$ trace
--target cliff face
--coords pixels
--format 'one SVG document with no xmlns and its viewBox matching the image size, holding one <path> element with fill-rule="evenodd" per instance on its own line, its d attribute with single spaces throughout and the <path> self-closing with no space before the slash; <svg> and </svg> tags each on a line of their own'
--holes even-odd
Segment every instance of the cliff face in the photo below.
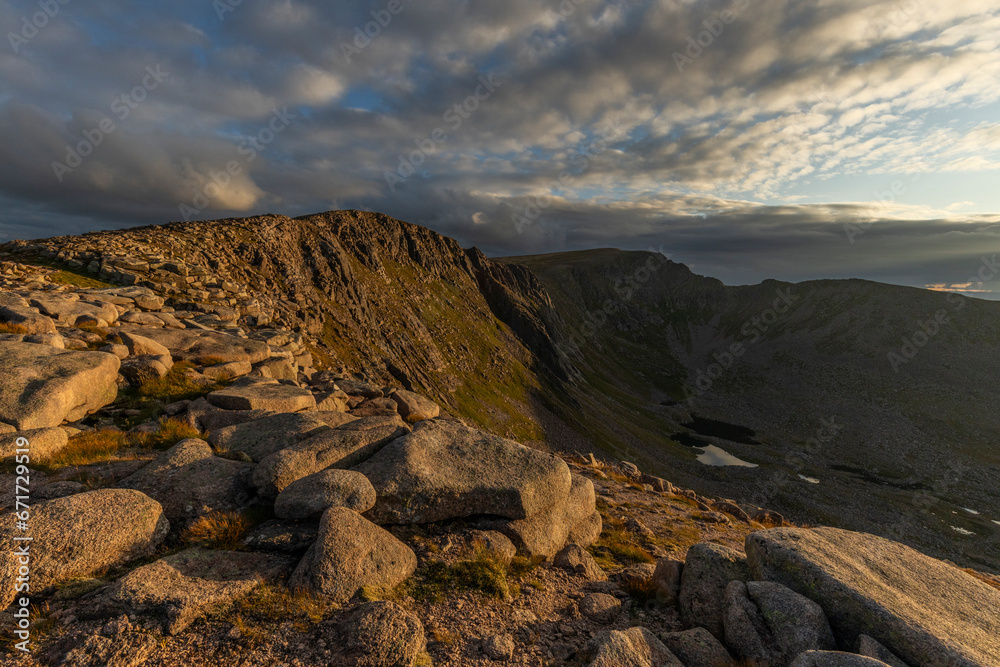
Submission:
<svg viewBox="0 0 1000 667">
<path fill-rule="evenodd" d="M 540 375 L 567 376 L 542 313 L 552 308 L 547 294 L 529 270 L 492 261 L 476 249 L 464 250 L 457 242 L 422 227 L 370 212 L 336 211 L 293 219 L 273 214 L 254 218 L 182 223 L 9 245 L 19 254 L 36 254 L 115 283 L 140 284 L 175 293 L 177 299 L 201 309 L 232 309 L 234 315 L 257 325 L 272 322 L 306 335 L 317 366 L 360 370 L 374 380 L 394 380 L 408 388 L 428 393 L 455 412 L 464 413 L 505 435 L 534 440 L 544 435 L 532 416 L 535 393 L 541 388 Z"/>
</svg>

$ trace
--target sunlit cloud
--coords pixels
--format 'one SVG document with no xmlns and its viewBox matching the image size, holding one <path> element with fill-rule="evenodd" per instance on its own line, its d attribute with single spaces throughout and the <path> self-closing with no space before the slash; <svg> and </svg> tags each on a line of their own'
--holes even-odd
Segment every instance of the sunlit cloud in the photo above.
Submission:
<svg viewBox="0 0 1000 667">
<path fill-rule="evenodd" d="M 603 245 L 632 248 L 676 244 L 675 258 L 730 281 L 858 276 L 945 290 L 962 284 L 984 252 L 998 250 L 1000 150 L 1000 8 L 991 0 L 944 3 L 852 0 L 748 2 L 744 0 L 570 0 L 566 2 L 406 0 L 390 15 L 384 2 L 338 3 L 292 0 L 236 4 L 220 18 L 210 3 L 181 0 L 140 9 L 123 1 L 66 5 L 49 25 L 20 47 L 0 51 L 0 230 L 9 237 L 41 236 L 182 219 L 205 188 L 215 193 L 194 210 L 202 218 L 274 212 L 298 215 L 337 206 L 373 209 L 429 226 L 494 254 L 545 252 Z M 147 67 L 159 67 L 170 75 L 122 118 L 112 102 L 141 85 Z M 68 174 L 53 172 L 107 117 L 116 125 Z M 15 26 L 36 6 L 28 1 L 0 0 L 0 25 Z M 276 113 L 295 117 L 280 133 L 267 127 Z M 238 169 L 216 193 L 213 185 L 234 161 Z"/>
</svg>

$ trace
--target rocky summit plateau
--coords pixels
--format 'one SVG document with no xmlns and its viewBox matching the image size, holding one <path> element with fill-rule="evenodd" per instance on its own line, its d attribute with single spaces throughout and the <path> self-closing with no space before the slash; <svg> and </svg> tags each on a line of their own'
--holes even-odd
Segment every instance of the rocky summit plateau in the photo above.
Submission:
<svg viewBox="0 0 1000 667">
<path fill-rule="evenodd" d="M 997 667 L 1000 663 L 1000 464 L 994 380 L 1000 370 L 1000 304 L 857 280 L 728 287 L 655 253 L 606 250 L 496 259 L 421 227 L 370 212 L 334 211 L 295 219 L 272 215 L 101 232 L 0 245 L 0 527 L 6 552 L 0 565 L 1 665 L 89 667 L 256 666 L 414 667 L 490 665 L 620 667 Z"/>
</svg>

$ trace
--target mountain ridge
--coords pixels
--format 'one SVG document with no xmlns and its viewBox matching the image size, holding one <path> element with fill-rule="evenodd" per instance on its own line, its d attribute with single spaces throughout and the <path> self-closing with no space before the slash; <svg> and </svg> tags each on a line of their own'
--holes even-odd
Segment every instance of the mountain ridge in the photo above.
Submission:
<svg viewBox="0 0 1000 667">
<path fill-rule="evenodd" d="M 940 311 L 957 303 L 938 293 L 859 280 L 727 286 L 653 252 L 607 249 L 493 259 L 425 228 L 364 211 L 334 211 L 296 218 L 275 216 L 183 223 L 48 240 L 40 245 L 20 242 L 3 246 L 120 282 L 151 282 L 130 269 L 152 250 L 203 268 L 208 277 L 166 273 L 161 287 L 200 285 L 207 298 L 220 289 L 239 318 L 276 322 L 305 335 L 317 365 L 362 370 L 370 380 L 392 380 L 430 395 L 447 409 L 500 434 L 556 449 L 586 451 L 591 445 L 700 490 L 772 506 L 796 518 L 860 529 L 888 525 L 888 535 L 981 567 L 998 569 L 987 512 L 1000 512 L 1000 500 L 990 486 L 999 464 L 989 447 L 997 420 L 989 412 L 990 398 L 975 386 L 999 370 L 992 324 L 1000 311 L 985 301 L 962 299 L 962 329 L 944 323 L 896 374 L 886 358 Z M 677 441 L 714 445 L 759 467 L 707 467 L 697 460 L 697 449 Z M 712 419 L 763 433 L 763 444 L 751 445 L 698 432 Z M 819 443 L 819 433 L 830 420 L 840 425 L 836 438 Z M 946 514 L 979 503 L 981 516 Z M 104 239 L 106 252 L 83 248 Z M 970 541 L 951 526 L 978 533 Z M 956 418 L 963 408 L 975 418 Z"/>
</svg>

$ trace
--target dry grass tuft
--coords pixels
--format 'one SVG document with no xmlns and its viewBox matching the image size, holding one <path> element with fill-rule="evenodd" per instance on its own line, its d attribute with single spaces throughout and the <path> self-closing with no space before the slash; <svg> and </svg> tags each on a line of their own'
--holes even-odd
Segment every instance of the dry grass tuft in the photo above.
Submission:
<svg viewBox="0 0 1000 667">
<path fill-rule="evenodd" d="M 115 429 L 102 429 L 80 433 L 71 437 L 67 446 L 48 459 L 37 461 L 39 465 L 51 470 L 74 466 L 82 466 L 115 460 L 133 460 L 152 449 L 166 449 L 185 439 L 205 437 L 202 433 L 183 422 L 175 419 L 165 419 L 160 421 L 160 431 L 150 434 L 131 434 Z"/>
<path fill-rule="evenodd" d="M 131 436 L 136 444 L 155 449 L 167 449 L 183 440 L 193 438 L 204 438 L 205 435 L 185 422 L 175 419 L 161 419 L 160 424 L 160 429 L 155 433 Z"/>
<path fill-rule="evenodd" d="M 603 531 L 599 539 L 590 549 L 598 563 L 605 569 L 613 569 L 636 564 L 657 562 L 654 556 L 645 548 L 636 534 L 627 530 L 623 521 L 612 514 L 602 510 L 602 517 L 604 525 Z"/>
<path fill-rule="evenodd" d="M 27 335 L 29 332 L 28 328 L 22 325 L 4 322 L 0 324 L 0 334 L 12 334 Z"/>
<path fill-rule="evenodd" d="M 136 452 L 132 452 L 126 455 L 124 451 L 129 445 L 129 437 L 125 432 L 114 429 L 103 429 L 84 432 L 71 437 L 67 446 L 48 459 L 38 461 L 51 469 L 85 465 L 112 460 L 122 460 L 135 458 Z"/>
<path fill-rule="evenodd" d="M 203 385 L 196 382 L 184 374 L 186 370 L 193 369 L 194 365 L 189 362 L 176 362 L 165 377 L 145 382 L 138 390 L 138 394 L 143 397 L 160 399 L 168 403 L 183 400 L 193 399 L 221 388 L 222 384 Z"/>
<path fill-rule="evenodd" d="M 199 518 L 181 533 L 181 540 L 191 546 L 204 546 L 212 549 L 229 550 L 238 550 L 242 548 L 240 541 L 251 527 L 251 522 L 242 513 L 230 512 L 214 512 Z"/>
<path fill-rule="evenodd" d="M 641 603 L 656 599 L 658 591 L 656 583 L 652 577 L 643 577 L 631 576 L 623 579 L 621 583 L 621 588 L 631 596 L 635 600 Z"/>
</svg>

